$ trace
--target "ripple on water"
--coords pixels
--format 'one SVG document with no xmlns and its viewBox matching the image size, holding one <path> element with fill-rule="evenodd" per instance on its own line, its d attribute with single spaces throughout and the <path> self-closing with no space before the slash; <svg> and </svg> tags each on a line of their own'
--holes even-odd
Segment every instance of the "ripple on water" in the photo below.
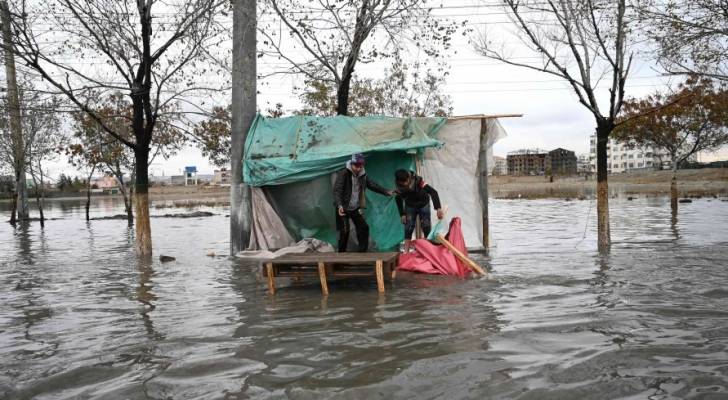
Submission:
<svg viewBox="0 0 728 400">
<path fill-rule="evenodd" d="M 42 230 L 36 225 L 0 226 L 0 305 L 0 398 L 24 399 L 63 398 L 226 398 L 428 398 L 611 399 L 728 398 L 728 269 L 728 203 L 697 200 L 671 221 L 666 199 L 638 199 L 631 202 L 611 200 L 613 247 L 608 257 L 595 255 L 594 205 L 588 202 L 492 200 L 491 225 L 495 246 L 488 256 L 474 255 L 493 272 L 489 278 L 464 281 L 450 278 L 402 274 L 379 296 L 373 279 L 330 282 L 331 295 L 324 299 L 315 280 L 298 284 L 286 282 L 275 297 L 268 296 L 254 266 L 206 253 L 227 254 L 227 218 L 218 209 L 213 216 L 189 220 L 153 219 L 154 252 L 177 257 L 174 263 L 138 260 L 133 254 L 133 232 L 120 220 L 84 221 L 80 203 L 51 203 L 48 213 L 55 218 Z M 92 209 L 95 216 L 120 214 L 121 204 L 105 198 Z"/>
</svg>

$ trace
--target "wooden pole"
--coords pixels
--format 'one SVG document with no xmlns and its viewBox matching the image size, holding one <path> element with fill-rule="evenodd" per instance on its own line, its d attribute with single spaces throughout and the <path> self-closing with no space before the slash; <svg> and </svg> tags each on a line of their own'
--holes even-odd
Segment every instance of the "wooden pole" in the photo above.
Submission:
<svg viewBox="0 0 728 400">
<path fill-rule="evenodd" d="M 375 265 L 378 291 L 380 293 L 384 293 L 385 291 L 384 283 L 383 264 L 382 260 L 377 260 Z"/>
<path fill-rule="evenodd" d="M 255 117 L 256 111 L 256 89 L 257 76 L 256 65 L 257 61 L 256 46 L 256 0 L 235 0 L 233 6 L 233 37 L 232 108 L 231 167 L 232 180 L 231 187 L 230 238 L 231 256 L 247 247 L 250 238 L 252 209 L 250 188 L 243 182 L 242 165 L 246 135 Z"/>
<path fill-rule="evenodd" d="M 482 163 L 480 172 L 481 174 L 481 192 L 482 218 L 482 227 L 483 245 L 486 250 L 490 248 L 489 223 L 489 210 L 488 206 L 489 201 L 488 196 L 488 157 L 487 124 L 487 118 L 481 118 L 480 140 L 481 148 L 481 161 Z"/>
<path fill-rule="evenodd" d="M 319 261 L 318 265 L 318 269 L 321 286 L 323 296 L 328 296 L 329 292 L 327 283 L 326 270 L 325 263 Z"/>
<path fill-rule="evenodd" d="M 437 237 L 439 242 L 445 246 L 449 250 L 460 260 L 467 266 L 481 275 L 486 275 L 486 272 L 476 263 L 470 259 L 466 256 L 453 245 L 445 239 L 443 235 L 438 235 Z"/>
<path fill-rule="evenodd" d="M 275 295 L 276 290 L 275 285 L 275 278 L 274 273 L 273 264 L 269 262 L 266 265 L 267 278 L 268 282 L 269 292 L 271 295 Z"/>
</svg>

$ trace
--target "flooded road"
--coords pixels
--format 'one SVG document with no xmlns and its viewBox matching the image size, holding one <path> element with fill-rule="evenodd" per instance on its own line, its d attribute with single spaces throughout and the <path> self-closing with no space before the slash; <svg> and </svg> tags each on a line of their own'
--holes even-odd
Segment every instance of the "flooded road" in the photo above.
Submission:
<svg viewBox="0 0 728 400">
<path fill-rule="evenodd" d="M 719 199 L 697 199 L 681 206 L 677 221 L 671 221 L 668 198 L 643 198 L 610 200 L 613 244 L 609 257 L 596 255 L 596 203 L 591 201 L 535 200 L 491 200 L 491 227 L 495 246 L 488 259 L 479 259 L 493 271 L 489 278 L 464 281 L 449 278 L 401 274 L 380 297 L 374 279 L 330 283 L 331 296 L 322 298 L 318 282 L 282 288 L 274 298 L 268 295 L 253 266 L 228 258 L 228 208 L 200 208 L 216 214 L 207 218 L 153 218 L 154 260 L 141 263 L 133 254 L 133 235 L 123 220 L 84 221 L 82 201 L 50 201 L 45 229 L 34 223 L 15 228 L 0 223 L 0 399 L 183 399 L 250 398 L 439 399 L 514 398 L 525 399 L 728 399 L 728 203 Z M 94 202 L 92 217 L 123 213 L 123 204 L 110 198 Z M 176 262 L 160 263 L 158 255 L 176 256 Z M 153 209 L 153 213 L 162 214 L 181 210 Z"/>
</svg>

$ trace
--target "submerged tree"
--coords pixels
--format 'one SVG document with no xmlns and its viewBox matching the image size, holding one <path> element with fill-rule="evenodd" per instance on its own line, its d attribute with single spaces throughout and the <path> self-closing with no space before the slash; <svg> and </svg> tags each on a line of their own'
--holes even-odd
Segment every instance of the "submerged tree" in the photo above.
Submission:
<svg viewBox="0 0 728 400">
<path fill-rule="evenodd" d="M 728 143 L 728 90 L 715 86 L 711 80 L 691 78 L 672 93 L 657 92 L 642 99 L 630 99 L 625 102 L 621 123 L 615 133 L 619 139 L 665 151 L 669 156 L 673 173 L 671 183 L 671 207 L 674 215 L 677 211 L 678 203 L 677 171 L 680 164 L 699 152 L 716 150 Z"/>
<path fill-rule="evenodd" d="M 302 74 L 310 82 L 321 82 L 336 89 L 336 115 L 350 115 L 349 100 L 355 69 L 358 63 L 367 63 L 386 58 L 400 57 L 405 47 L 413 44 L 428 57 L 439 58 L 450 46 L 451 35 L 456 31 L 456 25 L 433 18 L 427 0 L 351 0 L 341 1 L 325 0 L 316 5 L 303 3 L 295 0 L 266 0 L 265 4 L 285 27 L 286 34 L 277 34 L 278 29 L 263 28 L 259 30 L 264 38 L 263 44 L 271 49 L 269 53 L 287 62 L 291 67 L 279 72 Z M 281 36 L 289 36 L 305 56 L 300 59 L 294 56 L 290 46 Z"/>
<path fill-rule="evenodd" d="M 86 113 L 79 112 L 74 114 L 74 127 L 71 142 L 65 151 L 73 164 L 90 167 L 96 165 L 98 170 L 113 176 L 117 182 L 124 201 L 129 226 L 133 225 L 134 220 L 132 208 L 133 188 L 132 183 L 136 181 L 136 160 L 132 150 L 108 134 L 97 120 Z M 150 154 L 147 162 L 150 166 L 157 157 L 168 158 L 181 149 L 188 138 L 168 119 L 174 113 L 168 110 L 162 110 L 156 124 L 155 133 L 150 144 Z M 133 118 L 133 105 L 120 93 L 114 93 L 107 97 L 96 111 L 97 116 L 103 123 L 128 140 L 134 140 L 131 122 Z"/>
<path fill-rule="evenodd" d="M 539 65 L 524 62 L 508 53 L 504 47 L 494 43 L 485 32 L 476 39 L 476 50 L 482 55 L 505 63 L 545 73 L 566 81 L 580 102 L 593 116 L 596 123 L 597 147 L 597 189 L 598 245 L 600 252 L 608 251 L 610 243 L 607 172 L 607 144 L 610 135 L 617 125 L 617 119 L 623 104 L 626 83 L 632 60 L 628 39 L 630 29 L 627 16 L 626 0 L 587 0 L 581 1 L 529 0 L 503 0 L 504 7 L 516 30 L 517 39 L 542 60 Z M 603 81 L 609 85 L 607 95 L 601 102 L 598 87 Z"/>
<path fill-rule="evenodd" d="M 228 0 L 195 0 L 163 3 L 152 0 L 95 0 L 91 1 L 69 0 L 50 0 L 30 5 L 24 0 L 18 2 L 13 19 L 15 55 L 38 73 L 52 88 L 61 93 L 76 107 L 98 123 L 106 133 L 133 151 L 135 169 L 136 247 L 139 255 L 148 255 L 152 252 L 148 189 L 148 163 L 159 120 L 166 107 L 183 101 L 190 107 L 198 107 L 198 102 L 190 102 L 188 96 L 218 88 L 218 84 L 209 85 L 199 79 L 212 67 L 205 61 L 210 52 L 222 47 L 217 45 L 224 39 L 223 30 L 213 18 L 229 9 Z M 107 94 L 122 91 L 131 101 L 130 138 L 106 123 L 100 114 L 99 100 Z M 94 68 L 82 67 L 84 61 L 93 61 Z"/>
<path fill-rule="evenodd" d="M 45 221 L 43 209 L 45 190 L 44 184 L 45 180 L 43 166 L 45 162 L 51 160 L 58 155 L 58 150 L 65 138 L 61 129 L 63 108 L 59 98 L 36 90 L 31 82 L 31 78 L 25 73 L 20 73 L 18 83 L 18 103 L 20 107 L 20 141 L 12 129 L 12 115 L 5 113 L 0 114 L 0 164 L 4 164 L 17 176 L 19 168 L 17 164 L 23 162 L 22 171 L 29 173 L 32 180 L 41 224 L 43 226 Z M 11 222 L 15 219 L 16 207 L 22 202 L 17 199 L 17 189 L 15 189 L 16 197 L 14 198 Z M 2 97 L 2 105 L 4 109 L 8 109 L 8 97 Z M 30 216 L 22 217 L 22 212 L 18 209 L 18 215 L 20 219 L 26 219 Z M 26 187 L 26 183 L 24 179 L 21 186 Z"/>
</svg>

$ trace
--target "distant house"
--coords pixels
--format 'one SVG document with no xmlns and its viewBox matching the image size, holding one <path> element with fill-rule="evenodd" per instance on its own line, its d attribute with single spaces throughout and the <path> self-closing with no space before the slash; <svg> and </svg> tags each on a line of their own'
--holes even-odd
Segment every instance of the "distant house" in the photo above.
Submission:
<svg viewBox="0 0 728 400">
<path fill-rule="evenodd" d="M 507 162 L 507 171 L 509 175 L 538 175 L 543 174 L 546 168 L 546 161 L 547 153 L 539 149 L 523 149 L 508 153 L 506 158 Z"/>
<path fill-rule="evenodd" d="M 196 166 L 186 166 L 184 170 L 184 179 L 185 177 L 184 184 L 185 186 L 190 185 L 198 185 L 197 170 Z"/>
<path fill-rule="evenodd" d="M 593 173 L 594 171 L 591 161 L 590 154 L 578 154 L 577 157 L 577 173 L 581 174 L 588 173 Z"/>
<path fill-rule="evenodd" d="M 575 152 L 561 148 L 558 148 L 548 152 L 545 163 L 546 170 L 549 170 L 552 174 L 559 175 L 575 175 L 577 172 L 577 159 Z"/>
<path fill-rule="evenodd" d="M 495 156 L 493 157 L 494 161 L 494 165 L 492 171 L 492 175 L 504 175 L 508 174 L 508 169 L 507 160 L 505 157 Z"/>
<path fill-rule="evenodd" d="M 230 186 L 232 177 L 231 176 L 231 171 L 224 168 L 214 171 L 214 175 L 212 181 L 212 185 L 223 186 Z"/>
<path fill-rule="evenodd" d="M 97 189 L 101 189 L 103 191 L 110 190 L 118 188 L 118 181 L 112 176 L 108 175 L 104 175 L 103 177 L 96 178 L 92 178 L 90 183 L 92 187 L 96 186 Z"/>
</svg>

